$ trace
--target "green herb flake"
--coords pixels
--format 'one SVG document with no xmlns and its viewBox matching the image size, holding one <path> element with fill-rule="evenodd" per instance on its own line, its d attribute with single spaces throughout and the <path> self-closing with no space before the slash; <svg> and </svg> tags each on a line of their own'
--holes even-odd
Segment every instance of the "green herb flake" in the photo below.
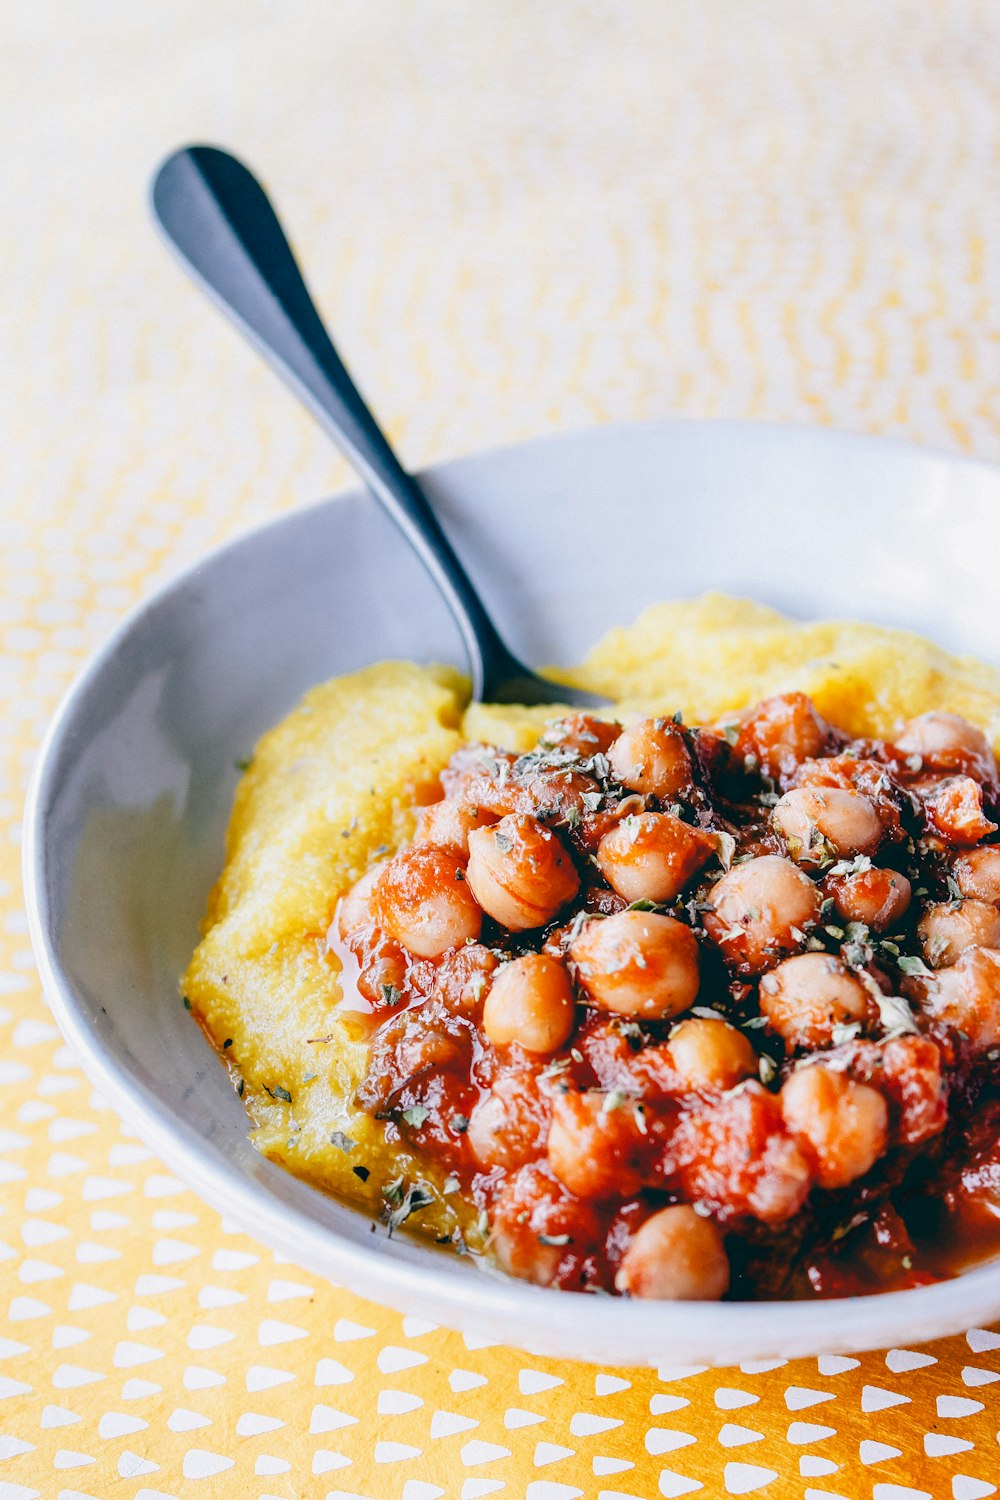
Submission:
<svg viewBox="0 0 1000 1500">
<path fill-rule="evenodd" d="M 187 995 L 183 995 L 183 1003 L 184 1007 L 187 1011 L 191 1011 L 192 1007 L 192 1003 L 190 999 Z"/>
<path fill-rule="evenodd" d="M 291 1104 L 292 1100 L 292 1095 L 286 1088 L 280 1085 L 275 1085 L 273 1089 L 268 1090 L 274 1098 L 286 1103 Z"/>
<path fill-rule="evenodd" d="M 494 832 L 494 838 L 497 848 L 504 854 L 509 853 L 513 846 L 513 841 L 508 835 L 501 832 Z"/>
<path fill-rule="evenodd" d="M 468 1130 L 469 1122 L 468 1117 L 460 1113 L 456 1113 L 451 1118 L 450 1123 L 452 1130 L 459 1134 L 463 1134 Z"/>
<path fill-rule="evenodd" d="M 716 849 L 716 856 L 723 869 L 727 871 L 731 868 L 737 845 L 734 836 L 724 831 L 713 831 L 710 835 L 715 843 Z"/>
<path fill-rule="evenodd" d="M 339 1130 L 334 1130 L 330 1136 L 331 1144 L 344 1153 L 349 1153 L 356 1149 L 358 1143 L 354 1140 Z"/>
<path fill-rule="evenodd" d="M 227 1050 L 232 1047 L 233 1043 L 233 1038 L 227 1038 L 223 1044 L 223 1051 Z"/>
<path fill-rule="evenodd" d="M 596 812 L 600 807 L 603 800 L 603 793 L 599 791 L 585 792 L 581 795 L 581 800 L 586 810 L 590 812 Z"/>
<path fill-rule="evenodd" d="M 900 955 L 897 961 L 901 971 L 910 976 L 929 976 L 931 972 L 920 957 L 915 955 Z"/>
<path fill-rule="evenodd" d="M 367 1182 L 370 1176 L 370 1170 L 365 1166 L 360 1164 L 352 1167 L 352 1173 L 356 1176 L 363 1182 Z"/>
<path fill-rule="evenodd" d="M 831 1240 L 835 1243 L 845 1238 L 857 1228 L 869 1221 L 866 1213 L 862 1212 L 856 1214 L 845 1222 L 837 1226 L 832 1233 Z"/>
<path fill-rule="evenodd" d="M 872 868 L 872 861 L 869 855 L 858 854 L 849 860 L 844 859 L 834 862 L 828 873 L 832 876 L 851 876 L 867 872 Z"/>
<path fill-rule="evenodd" d="M 912 1012 L 904 997 L 880 994 L 876 998 L 881 1023 L 887 1037 L 916 1033 L 918 1029 Z"/>
<path fill-rule="evenodd" d="M 602 753 L 597 753 L 591 759 L 591 768 L 593 776 L 599 781 L 607 781 L 611 773 L 611 766 L 610 761 L 606 755 Z"/>
<path fill-rule="evenodd" d="M 402 1111 L 402 1117 L 410 1127 L 418 1129 L 422 1126 L 428 1117 L 430 1111 L 422 1105 L 416 1105 L 407 1108 Z"/>
<path fill-rule="evenodd" d="M 246 772 L 250 767 L 252 763 L 252 756 L 245 756 L 237 758 L 234 762 L 234 768 L 241 774 Z"/>
<path fill-rule="evenodd" d="M 383 1188 L 383 1195 L 387 1202 L 394 1205 L 400 1204 L 403 1200 L 405 1189 L 405 1183 L 404 1178 L 400 1176 L 387 1183 Z"/>
<path fill-rule="evenodd" d="M 434 1193 L 424 1185 L 418 1183 L 409 1188 L 399 1205 L 388 1218 L 388 1230 L 390 1235 L 412 1215 L 435 1201 Z"/>
<path fill-rule="evenodd" d="M 380 985 L 380 994 L 382 1002 L 388 1006 L 395 1006 L 399 1001 L 401 997 L 401 992 L 398 987 L 390 983 L 384 983 Z"/>
</svg>

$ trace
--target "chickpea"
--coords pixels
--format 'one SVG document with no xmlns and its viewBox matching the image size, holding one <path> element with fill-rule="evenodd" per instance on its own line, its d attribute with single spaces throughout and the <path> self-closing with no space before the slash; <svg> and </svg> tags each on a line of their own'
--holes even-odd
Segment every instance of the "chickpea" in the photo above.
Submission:
<svg viewBox="0 0 1000 1500">
<path fill-rule="evenodd" d="M 380 861 L 363 875 L 338 902 L 334 919 L 337 932 L 342 939 L 364 927 L 371 925 L 374 921 L 372 902 L 374 887 L 387 861 Z"/>
<path fill-rule="evenodd" d="M 722 1094 L 699 1109 L 680 1110 L 668 1144 L 669 1160 L 658 1159 L 657 1169 L 677 1163 L 677 1185 L 689 1201 L 708 1200 L 723 1221 L 748 1215 L 770 1225 L 792 1219 L 809 1193 L 813 1181 L 811 1168 L 798 1144 L 786 1131 L 778 1098 L 752 1079 L 742 1086 Z"/>
<path fill-rule="evenodd" d="M 970 847 L 997 831 L 997 825 L 986 817 L 983 808 L 983 789 L 977 781 L 967 775 L 947 778 L 922 791 L 924 810 L 931 828 L 947 842 L 958 847 Z"/>
<path fill-rule="evenodd" d="M 891 1039 L 881 1046 L 880 1085 L 894 1107 L 893 1131 L 894 1143 L 901 1145 L 915 1145 L 943 1132 L 948 1123 L 949 1082 L 943 1072 L 943 1051 L 949 1047 L 926 1035 L 908 1033 Z"/>
<path fill-rule="evenodd" d="M 399 1106 L 401 1089 L 415 1087 L 419 1094 L 427 1094 L 434 1106 L 442 1099 L 438 1084 L 444 1074 L 458 1074 L 469 1069 L 471 1048 L 468 1037 L 448 1031 L 445 1021 L 428 1017 L 423 1006 L 415 1006 L 393 1011 L 370 1037 L 367 1060 L 368 1066 L 355 1093 L 355 1100 L 364 1110 L 384 1116 Z"/>
<path fill-rule="evenodd" d="M 938 972 L 921 986 L 923 1006 L 928 1015 L 964 1033 L 974 1051 L 986 1051 L 1000 1044 L 1000 950 L 974 947 L 965 950 L 953 966 Z"/>
<path fill-rule="evenodd" d="M 689 1205 L 681 1204 L 661 1210 L 645 1221 L 629 1244 L 615 1278 L 615 1289 L 630 1296 L 666 1300 L 718 1300 L 729 1290 L 730 1270 L 721 1234 L 713 1221 L 696 1213 Z"/>
<path fill-rule="evenodd" d="M 512 932 L 544 926 L 578 892 L 579 879 L 569 854 L 556 833 L 532 817 L 524 814 L 509 814 L 493 827 L 474 831 L 469 836 L 468 880 L 473 894 L 488 914 Z"/>
<path fill-rule="evenodd" d="M 658 718 L 643 720 L 624 729 L 611 746 L 608 754 L 613 776 L 632 791 L 657 797 L 662 801 L 680 800 L 688 796 L 692 789 L 692 767 L 684 735 L 681 729 L 669 719 Z"/>
<path fill-rule="evenodd" d="M 876 1089 L 851 1079 L 841 1072 L 819 1065 L 810 1065 L 794 1071 L 783 1085 L 780 1098 L 783 1116 L 788 1130 L 804 1144 L 812 1158 L 817 1184 L 826 1189 L 841 1188 L 868 1172 L 887 1149 L 889 1116 L 885 1099 Z"/>
<path fill-rule="evenodd" d="M 542 808 L 563 819 L 576 814 L 581 816 L 587 807 L 585 799 L 596 791 L 596 783 L 592 777 L 567 765 L 562 767 L 540 766 L 529 762 L 518 767 L 518 759 L 498 756 L 477 773 L 467 775 L 461 782 L 449 782 L 463 798 L 486 814 L 482 821 L 489 824 L 506 815 L 540 816 Z"/>
<path fill-rule="evenodd" d="M 863 983 L 840 959 L 825 953 L 800 954 L 779 964 L 760 980 L 759 1001 L 761 1012 L 790 1049 L 822 1047 L 831 1044 L 834 1025 L 864 1022 L 869 1016 L 872 1003 Z"/>
<path fill-rule="evenodd" d="M 659 1019 L 676 1015 L 690 1007 L 698 994 L 699 964 L 697 942 L 691 929 L 673 917 L 654 913 L 627 911 L 587 922 L 570 947 L 570 955 L 591 1004 L 601 1010 L 646 1019 Z"/>
<path fill-rule="evenodd" d="M 482 786 L 493 786 L 501 777 L 509 779 L 518 758 L 515 753 L 501 750 L 497 746 L 481 743 L 471 743 L 460 746 L 440 775 L 440 784 L 446 797 L 478 803 L 473 790 Z"/>
<path fill-rule="evenodd" d="M 1000 845 L 989 845 L 973 849 L 960 855 L 954 862 L 952 873 L 962 896 L 971 897 L 994 904 L 1000 904 Z"/>
<path fill-rule="evenodd" d="M 535 1075 L 526 1070 L 499 1074 L 490 1091 L 482 1096 L 470 1114 L 466 1136 L 473 1155 L 482 1168 L 501 1167 L 508 1171 L 544 1156 L 550 1113 L 547 1099 L 540 1093 Z"/>
<path fill-rule="evenodd" d="M 410 952 L 424 958 L 436 957 L 450 948 L 479 937 L 483 915 L 466 881 L 462 862 L 449 850 L 430 844 L 411 845 L 388 861 L 375 882 L 373 894 L 373 910 L 380 926 Z"/>
<path fill-rule="evenodd" d="M 934 970 L 952 966 L 965 950 L 972 947 L 1000 948 L 1000 911 L 990 904 L 971 898 L 958 901 L 933 904 L 926 908 L 917 926 L 917 932 L 926 961 Z"/>
<path fill-rule="evenodd" d="M 457 797 L 443 799 L 424 808 L 419 816 L 415 833 L 415 842 L 434 844 L 450 849 L 467 860 L 468 856 L 468 834 L 475 829 L 487 826 L 495 821 L 494 815 Z"/>
<path fill-rule="evenodd" d="M 629 1196 L 638 1191 L 643 1182 L 639 1162 L 645 1141 L 632 1108 L 626 1103 L 608 1108 L 615 1095 L 591 1091 L 558 1094 L 554 1097 L 546 1150 L 550 1168 L 556 1177 L 578 1198 L 596 1200 Z"/>
<path fill-rule="evenodd" d="M 705 915 L 704 926 L 710 937 L 719 946 L 728 964 L 739 974 L 757 975 L 803 945 L 803 930 L 819 916 L 820 900 L 818 891 L 809 878 L 788 859 L 767 854 L 734 866 L 712 887 L 711 898 L 714 909 Z"/>
<path fill-rule="evenodd" d="M 872 758 L 845 754 L 804 761 L 794 773 L 790 784 L 796 787 L 820 787 L 837 788 L 864 796 L 875 808 L 884 832 L 895 840 L 903 837 L 901 810 L 906 800 L 905 795 L 891 778 L 884 763 Z"/>
<path fill-rule="evenodd" d="M 894 870 L 874 867 L 852 875 L 829 877 L 827 884 L 838 914 L 844 922 L 856 921 L 864 923 L 877 932 L 887 932 L 905 916 L 911 902 L 911 884 L 906 876 Z"/>
<path fill-rule="evenodd" d="M 715 850 L 715 841 L 673 815 L 662 813 L 641 813 L 628 816 L 601 839 L 597 849 L 596 859 L 602 874 L 615 891 L 629 902 L 646 899 L 658 903 L 671 901 Z"/>
<path fill-rule="evenodd" d="M 575 1001 L 572 986 L 566 968 L 553 957 L 540 953 L 521 957 L 504 966 L 495 977 L 484 1005 L 482 1023 L 485 1034 L 496 1047 L 506 1047 L 515 1042 L 531 1053 L 545 1055 L 557 1051 L 566 1041 L 575 1027 Z"/>
<path fill-rule="evenodd" d="M 704 1017 L 694 1017 L 680 1022 L 669 1034 L 667 1051 L 674 1068 L 686 1087 L 692 1089 L 728 1090 L 747 1077 L 757 1076 L 759 1058 L 744 1033 L 723 1020 Z"/>
<path fill-rule="evenodd" d="M 466 943 L 444 958 L 438 966 L 433 989 L 434 998 L 452 1013 L 477 1018 L 481 1016 L 484 997 L 488 991 L 499 962 L 497 955 L 482 943 Z"/>
<path fill-rule="evenodd" d="M 806 694 L 790 693 L 765 700 L 756 706 L 740 725 L 734 748 L 740 760 L 752 756 L 766 776 L 776 779 L 789 777 L 801 762 L 819 756 L 826 745 L 829 729 Z"/>
<path fill-rule="evenodd" d="M 991 745 L 984 732 L 959 715 L 941 712 L 927 712 L 907 722 L 895 741 L 896 748 L 905 756 L 919 756 L 924 765 L 935 771 L 963 773 L 981 782 L 993 782 L 996 778 L 996 763 Z"/>
<path fill-rule="evenodd" d="M 573 1197 L 542 1165 L 528 1164 L 504 1181 L 493 1203 L 490 1225 L 493 1249 L 499 1263 L 508 1273 L 539 1285 L 550 1285 L 557 1280 L 561 1265 L 567 1263 L 579 1273 L 579 1264 L 587 1246 L 604 1237 L 606 1228 L 596 1207 Z"/>
<path fill-rule="evenodd" d="M 581 758 L 587 758 L 599 753 L 606 753 L 621 731 L 621 725 L 616 721 L 609 722 L 581 713 L 566 716 L 547 725 L 541 743 L 554 748 L 571 752 Z"/>
<path fill-rule="evenodd" d="M 831 854 L 843 857 L 874 852 L 882 838 L 882 825 L 873 805 L 866 797 L 845 789 L 814 786 L 796 788 L 784 794 L 773 809 L 772 822 L 787 844 L 790 856 L 798 863 L 809 865 L 819 864 Z"/>
<path fill-rule="evenodd" d="M 341 1010 L 346 1013 L 381 1009 L 397 1005 L 403 997 L 410 959 L 401 946 L 384 932 L 374 928 L 365 928 L 350 934 L 345 942 L 355 963 L 341 961 Z M 358 1004 L 358 998 L 367 1004 Z"/>
</svg>

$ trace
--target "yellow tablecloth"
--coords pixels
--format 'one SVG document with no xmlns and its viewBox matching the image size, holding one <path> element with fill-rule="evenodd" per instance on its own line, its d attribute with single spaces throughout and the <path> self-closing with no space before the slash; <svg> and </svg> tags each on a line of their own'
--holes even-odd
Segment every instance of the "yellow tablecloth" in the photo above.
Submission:
<svg viewBox="0 0 1000 1500">
<path fill-rule="evenodd" d="M 760 1495 L 977 1499 L 1000 1484 L 1000 1333 L 979 1330 L 918 1350 L 729 1370 L 594 1371 L 485 1348 L 332 1290 L 233 1230 L 172 1177 L 91 1091 L 48 1020 L 24 931 L 17 853 L 22 788 L 44 723 L 73 672 L 136 597 L 232 530 L 341 486 L 347 474 L 316 430 L 166 259 L 145 218 L 144 185 L 159 156 L 186 140 L 211 139 L 241 151 L 272 184 L 344 351 L 412 464 L 549 430 L 675 413 L 820 420 L 1000 457 L 1000 8 L 988 1 L 834 0 L 466 0 L 145 0 L 142 5 L 56 3 L 4 7 L 3 334 L 6 428 L 0 533 L 2 1000 L 0 1499 L 361 1496 L 382 1500 Z"/>
</svg>

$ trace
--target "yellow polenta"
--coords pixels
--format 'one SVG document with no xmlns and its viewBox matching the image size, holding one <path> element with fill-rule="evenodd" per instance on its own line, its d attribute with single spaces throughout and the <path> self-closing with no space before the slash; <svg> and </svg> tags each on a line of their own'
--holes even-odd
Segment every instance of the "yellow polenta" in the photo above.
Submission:
<svg viewBox="0 0 1000 1500">
<path fill-rule="evenodd" d="M 316 1185 L 377 1206 L 390 1179 L 424 1183 L 436 1198 L 413 1222 L 438 1235 L 459 1225 L 474 1246 L 476 1227 L 433 1165 L 385 1143 L 383 1124 L 354 1110 L 351 1098 L 364 1069 L 365 1046 L 349 1016 L 338 1013 L 339 978 L 324 941 L 338 899 L 375 859 L 406 841 L 412 831 L 412 803 L 460 745 L 471 738 L 528 749 L 553 711 L 468 705 L 465 681 L 451 670 L 389 661 L 319 686 L 259 743 L 237 792 L 228 834 L 225 868 L 210 898 L 202 940 L 184 980 L 184 994 L 242 1086 L 258 1149 Z M 681 710 L 688 724 L 708 722 L 772 694 L 798 689 L 809 694 L 823 713 L 854 735 L 889 735 L 900 720 L 930 709 L 953 710 L 983 727 L 1000 750 L 1000 671 L 970 658 L 958 658 L 907 632 L 847 622 L 795 623 L 762 606 L 717 594 L 690 601 L 661 604 L 646 610 L 633 625 L 609 632 L 570 680 L 617 700 L 619 715 Z"/>
</svg>

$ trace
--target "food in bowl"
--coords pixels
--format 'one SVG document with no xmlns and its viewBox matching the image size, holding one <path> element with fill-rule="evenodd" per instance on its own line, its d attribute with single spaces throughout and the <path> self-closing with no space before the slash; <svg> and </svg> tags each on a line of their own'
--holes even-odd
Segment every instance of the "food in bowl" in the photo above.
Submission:
<svg viewBox="0 0 1000 1500">
<path fill-rule="evenodd" d="M 653 609 L 597 646 L 577 679 L 620 700 L 604 717 L 467 704 L 463 682 L 449 670 L 388 662 L 317 687 L 257 748 L 237 790 L 224 867 L 184 987 L 186 1001 L 229 1068 L 263 1153 L 318 1186 L 367 1206 L 390 1234 L 404 1226 L 540 1285 L 653 1298 L 825 1297 L 911 1286 L 942 1278 L 1000 1249 L 1000 795 L 994 749 L 1000 727 L 1000 673 L 901 632 L 852 624 L 797 625 L 757 605 L 711 596 Z"/>
</svg>

